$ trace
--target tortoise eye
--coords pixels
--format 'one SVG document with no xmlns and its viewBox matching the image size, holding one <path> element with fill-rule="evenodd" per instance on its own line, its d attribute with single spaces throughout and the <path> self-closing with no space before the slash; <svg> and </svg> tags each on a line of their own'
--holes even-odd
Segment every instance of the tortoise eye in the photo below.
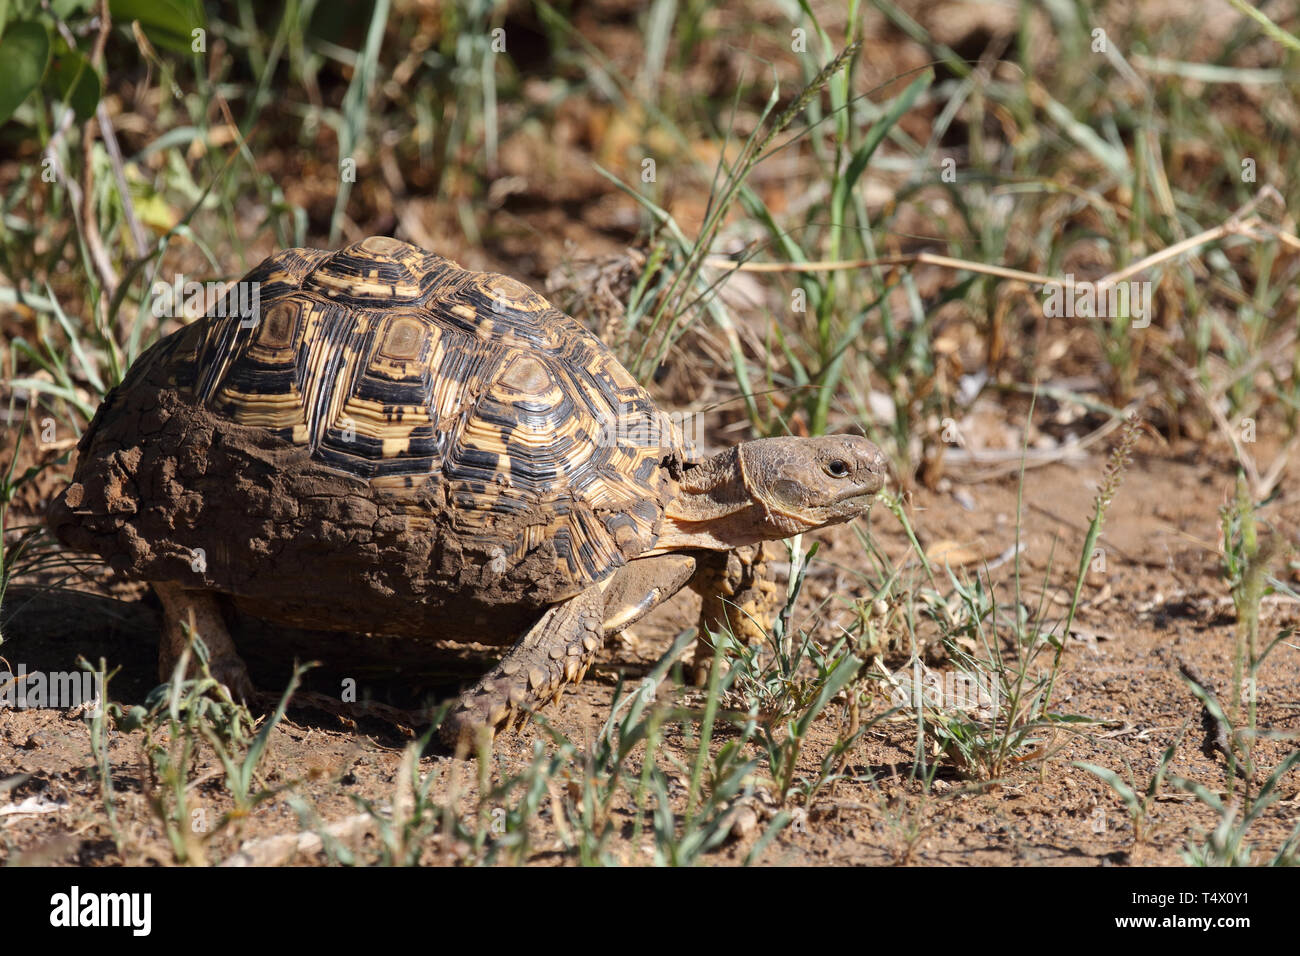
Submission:
<svg viewBox="0 0 1300 956">
<path fill-rule="evenodd" d="M 841 459 L 834 459 L 826 463 L 825 470 L 828 475 L 837 478 L 842 478 L 847 477 L 850 472 L 849 464 Z"/>
</svg>

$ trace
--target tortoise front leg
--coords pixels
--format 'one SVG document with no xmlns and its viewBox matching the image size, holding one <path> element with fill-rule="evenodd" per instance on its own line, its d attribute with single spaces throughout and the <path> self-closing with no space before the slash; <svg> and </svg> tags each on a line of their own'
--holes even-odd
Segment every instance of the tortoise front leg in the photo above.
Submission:
<svg viewBox="0 0 1300 956">
<path fill-rule="evenodd" d="M 170 680 L 177 664 L 187 645 L 184 625 L 188 623 L 193 633 L 203 641 L 209 653 L 209 670 L 212 676 L 224 684 L 234 700 L 251 700 L 254 690 L 245 665 L 238 654 L 214 595 L 210 592 L 189 590 L 174 582 L 154 582 L 152 586 L 162 602 L 164 610 L 164 624 L 159 656 L 159 678 L 165 682 Z M 197 672 L 197 661 L 191 661 L 190 676 Z"/>
<path fill-rule="evenodd" d="M 581 680 L 603 644 L 604 597 L 600 586 L 593 586 L 573 598 L 549 608 L 534 627 L 509 650 L 499 663 L 457 699 L 440 728 L 440 736 L 449 746 L 472 745 L 479 728 L 486 728 L 493 736 L 499 728 L 509 729 L 520 716 L 536 710 L 548 701 L 557 702 L 566 684 Z"/>
<path fill-rule="evenodd" d="M 775 579 L 762 543 L 725 552 L 714 552 L 701 557 L 699 570 L 690 585 L 701 595 L 702 603 L 691 675 L 696 687 L 707 686 L 715 649 L 708 633 L 726 631 L 746 645 L 764 638 L 784 600 L 785 596 Z"/>
<path fill-rule="evenodd" d="M 640 620 L 674 595 L 690 582 L 696 573 L 697 563 L 696 558 L 688 554 L 671 553 L 647 558 L 637 558 L 616 572 L 604 592 L 604 632 L 607 637 L 618 633 Z"/>
</svg>

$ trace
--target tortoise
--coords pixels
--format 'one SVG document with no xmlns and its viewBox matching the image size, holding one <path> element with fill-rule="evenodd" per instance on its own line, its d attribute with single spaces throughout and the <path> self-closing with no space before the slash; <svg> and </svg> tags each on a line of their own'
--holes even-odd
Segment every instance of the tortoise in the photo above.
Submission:
<svg viewBox="0 0 1300 956">
<path fill-rule="evenodd" d="M 161 339 L 140 356 L 105 399 L 79 442 L 74 480 L 52 504 L 49 522 L 64 545 L 100 555 L 119 573 L 152 584 L 164 608 L 159 675 L 166 680 L 186 645 L 185 622 L 204 639 L 213 674 L 238 695 L 253 689 L 227 625 L 230 610 L 284 627 L 506 645 L 502 659 L 455 701 L 441 731 L 449 740 L 479 728 L 506 729 L 584 676 L 607 637 L 627 627 L 689 583 L 704 595 L 700 637 L 722 625 L 749 634 L 771 617 L 775 593 L 760 544 L 864 515 L 885 478 L 885 460 L 874 444 L 856 435 L 751 440 L 704 459 L 695 457 L 674 424 L 599 338 L 523 284 L 504 275 L 474 272 L 394 238 L 370 237 L 335 252 L 290 248 L 257 265 L 208 315 Z"/>
</svg>

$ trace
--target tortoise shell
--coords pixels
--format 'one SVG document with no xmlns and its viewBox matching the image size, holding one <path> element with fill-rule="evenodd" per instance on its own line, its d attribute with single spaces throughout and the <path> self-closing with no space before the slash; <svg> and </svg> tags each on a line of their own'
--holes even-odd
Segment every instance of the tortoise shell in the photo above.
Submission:
<svg viewBox="0 0 1300 956">
<path fill-rule="evenodd" d="M 471 630 L 495 619 L 483 610 L 500 605 L 538 607 L 574 595 L 653 546 L 671 480 L 664 465 L 681 458 L 681 441 L 669 421 L 602 342 L 526 286 L 503 275 L 473 272 L 399 240 L 366 238 L 335 253 L 295 248 L 270 257 L 241 280 L 256 295 L 256 314 L 239 316 L 234 291 L 214 312 L 160 341 L 139 359 L 105 401 L 83 438 L 74 483 L 56 504 L 52 522 L 66 544 L 102 554 L 117 570 L 143 580 L 169 580 L 229 593 L 259 615 L 297 625 L 398 633 L 448 625 L 447 610 L 476 611 L 456 622 Z"/>
</svg>

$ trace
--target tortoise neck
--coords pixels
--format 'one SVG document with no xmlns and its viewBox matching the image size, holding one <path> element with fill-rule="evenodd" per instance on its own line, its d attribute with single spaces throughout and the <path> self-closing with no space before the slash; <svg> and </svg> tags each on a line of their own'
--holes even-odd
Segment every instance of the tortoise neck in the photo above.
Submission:
<svg viewBox="0 0 1300 956">
<path fill-rule="evenodd" d="M 682 549 L 726 550 L 761 540 L 765 536 L 760 533 L 762 507 L 750 489 L 739 448 L 734 447 L 699 462 L 684 464 L 676 476 L 677 494 L 666 507 L 655 550 L 659 552 Z"/>
<path fill-rule="evenodd" d="M 742 511 L 754 505 L 753 497 L 747 485 L 743 464 L 738 447 L 733 447 L 701 461 L 685 465 L 678 480 L 679 493 L 672 507 L 674 513 L 690 520 L 699 521 L 713 520 Z"/>
</svg>

